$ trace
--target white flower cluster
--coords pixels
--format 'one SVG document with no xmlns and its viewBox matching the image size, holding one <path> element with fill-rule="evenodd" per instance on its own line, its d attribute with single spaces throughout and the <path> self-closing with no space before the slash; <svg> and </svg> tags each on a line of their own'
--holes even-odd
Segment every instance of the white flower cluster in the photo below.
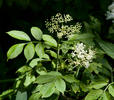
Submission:
<svg viewBox="0 0 114 100">
<path fill-rule="evenodd" d="M 72 54 L 73 62 L 72 60 L 70 64 L 73 65 L 75 65 L 75 67 L 78 66 L 85 66 L 83 67 L 88 68 L 90 65 L 90 61 L 91 63 L 95 55 L 95 51 L 90 48 L 87 49 L 86 47 L 87 46 L 82 43 L 77 43 L 73 48 L 73 52 L 70 54 Z"/>
<path fill-rule="evenodd" d="M 63 25 L 66 24 L 68 22 L 73 20 L 73 18 L 68 14 L 62 16 L 62 14 L 58 13 L 56 15 L 51 17 L 50 22 L 49 20 L 45 21 L 46 25 L 46 28 L 48 28 L 49 32 L 52 33 L 56 32 L 57 33 L 57 37 L 60 38 L 62 38 L 62 36 L 66 36 L 67 37 L 73 33 L 76 32 L 80 32 L 81 27 L 80 23 L 76 23 L 76 25 Z"/>
<path fill-rule="evenodd" d="M 106 17 L 107 20 L 112 19 L 113 21 L 112 22 L 114 23 L 114 3 L 113 1 L 111 5 L 109 5 L 108 10 L 110 11 L 107 11 L 107 15 L 106 13 L 107 19 Z"/>
</svg>

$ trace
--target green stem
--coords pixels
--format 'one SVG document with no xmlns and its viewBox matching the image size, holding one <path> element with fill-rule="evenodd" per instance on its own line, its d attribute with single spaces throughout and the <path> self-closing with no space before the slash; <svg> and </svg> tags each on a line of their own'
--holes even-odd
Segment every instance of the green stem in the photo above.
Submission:
<svg viewBox="0 0 114 100">
<path fill-rule="evenodd" d="M 58 71 L 59 65 L 59 40 L 58 38 L 57 45 L 57 60 L 56 69 L 57 67 L 56 71 Z"/>
<path fill-rule="evenodd" d="M 105 93 L 108 88 L 111 84 L 114 84 L 114 82 L 113 82 L 109 84 L 108 84 L 106 88 L 104 90 L 100 98 L 98 99 L 101 99 L 103 94 Z"/>
<path fill-rule="evenodd" d="M 77 78 L 80 70 L 80 66 L 79 66 L 76 73 L 76 76 Z"/>
</svg>

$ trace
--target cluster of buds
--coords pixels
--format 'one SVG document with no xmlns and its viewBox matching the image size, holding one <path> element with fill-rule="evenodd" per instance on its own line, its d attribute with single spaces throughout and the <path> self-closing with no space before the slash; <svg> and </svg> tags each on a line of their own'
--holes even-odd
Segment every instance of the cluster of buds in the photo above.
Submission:
<svg viewBox="0 0 114 100">
<path fill-rule="evenodd" d="M 78 32 L 76 33 L 80 32 L 81 27 L 80 23 L 76 23 L 75 25 L 67 25 L 65 24 L 73 20 L 73 18 L 68 14 L 62 16 L 62 14 L 58 13 L 56 15 L 51 17 L 50 22 L 49 20 L 45 21 L 46 25 L 46 29 L 47 27 L 50 33 L 57 33 L 57 36 L 59 39 L 63 37 L 63 36 L 67 37 L 72 34 L 76 32 Z"/>
<path fill-rule="evenodd" d="M 70 60 L 70 65 L 72 65 L 76 67 L 77 66 L 85 66 L 83 67 L 87 68 L 91 65 L 90 64 L 94 58 L 95 56 L 95 51 L 90 48 L 87 48 L 86 45 L 85 45 L 82 43 L 78 43 L 71 49 L 73 50 L 71 54 L 72 56 L 72 60 Z"/>
</svg>

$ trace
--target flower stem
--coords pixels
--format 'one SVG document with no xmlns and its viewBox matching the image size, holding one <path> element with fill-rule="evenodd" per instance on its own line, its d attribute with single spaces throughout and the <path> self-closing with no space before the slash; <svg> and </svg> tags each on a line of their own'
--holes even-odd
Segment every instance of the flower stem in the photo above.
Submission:
<svg viewBox="0 0 114 100">
<path fill-rule="evenodd" d="M 56 69 L 57 67 L 56 71 L 58 71 L 59 65 L 59 40 L 58 38 L 57 45 L 57 60 Z"/>
<path fill-rule="evenodd" d="M 80 66 L 79 66 L 76 73 L 76 76 L 77 78 L 80 70 Z"/>
</svg>

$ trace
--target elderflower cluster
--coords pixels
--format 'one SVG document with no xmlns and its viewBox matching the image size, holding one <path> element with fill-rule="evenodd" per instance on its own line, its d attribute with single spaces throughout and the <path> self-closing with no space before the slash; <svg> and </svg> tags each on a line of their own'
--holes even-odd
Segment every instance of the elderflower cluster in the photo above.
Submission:
<svg viewBox="0 0 114 100">
<path fill-rule="evenodd" d="M 70 35 L 76 32 L 80 32 L 81 27 L 80 23 L 76 23 L 76 25 L 65 25 L 66 23 L 72 21 L 73 19 L 69 14 L 63 15 L 59 13 L 55 14 L 57 15 L 51 17 L 50 22 L 49 20 L 45 21 L 46 25 L 46 29 L 47 27 L 50 33 L 57 33 L 57 37 L 60 38 L 62 38 L 62 36 L 68 37 Z"/>
<path fill-rule="evenodd" d="M 70 61 L 70 65 L 74 65 L 75 67 L 78 66 L 85 66 L 83 67 L 88 68 L 90 65 L 90 61 L 91 63 L 95 55 L 95 51 L 90 48 L 87 49 L 86 45 L 85 45 L 82 43 L 77 43 L 73 48 L 73 52 L 71 53 L 72 57 L 72 59 L 74 60 Z"/>
<path fill-rule="evenodd" d="M 114 22 L 114 2 L 113 1 L 111 5 L 109 5 L 107 13 L 106 15 L 108 17 L 106 18 L 107 20 L 112 19 L 113 24 Z"/>
</svg>

